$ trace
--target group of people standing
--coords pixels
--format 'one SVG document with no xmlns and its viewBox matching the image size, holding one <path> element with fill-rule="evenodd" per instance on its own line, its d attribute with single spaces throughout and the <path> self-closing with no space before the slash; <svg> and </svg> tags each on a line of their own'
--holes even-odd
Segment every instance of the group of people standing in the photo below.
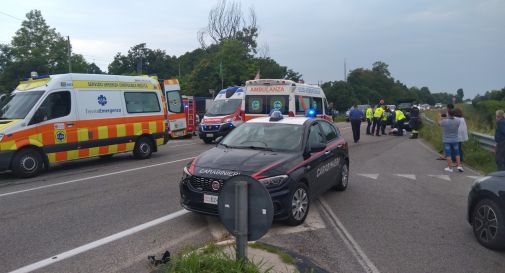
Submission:
<svg viewBox="0 0 505 273">
<path fill-rule="evenodd" d="M 358 143 L 360 138 L 360 126 L 362 121 L 366 118 L 367 124 L 366 133 L 367 135 L 376 136 L 386 135 L 386 130 L 388 119 L 391 123 L 391 129 L 390 134 L 398 136 L 403 136 L 403 132 L 405 128 L 404 124 L 407 118 L 402 110 L 398 109 L 391 109 L 386 105 L 384 104 L 384 100 L 380 100 L 379 104 L 372 108 L 372 107 L 367 108 L 364 114 L 355 104 L 349 113 L 349 118 L 351 123 L 353 134 L 354 143 Z M 419 116 L 419 108 L 413 107 L 410 111 L 410 119 L 412 131 L 412 135 L 411 138 L 418 138 L 418 130 L 421 124 Z"/>
<path fill-rule="evenodd" d="M 468 133 L 465 119 L 464 118 L 461 109 L 454 109 L 454 104 L 447 104 L 447 113 L 441 113 L 437 123 L 442 127 L 442 140 L 445 158 L 441 157 L 440 159 L 445 159 L 448 166 L 444 170 L 449 172 L 453 172 L 453 162 L 456 162 L 456 167 L 459 172 L 463 172 L 464 171 L 461 163 L 463 159 L 462 143 L 468 140 Z"/>
</svg>

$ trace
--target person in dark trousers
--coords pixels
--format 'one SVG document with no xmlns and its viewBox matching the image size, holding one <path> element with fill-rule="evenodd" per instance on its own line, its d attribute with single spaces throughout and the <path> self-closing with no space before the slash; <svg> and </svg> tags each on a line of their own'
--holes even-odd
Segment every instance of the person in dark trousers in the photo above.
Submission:
<svg viewBox="0 0 505 273">
<path fill-rule="evenodd" d="M 358 108 L 356 103 L 353 108 L 350 112 L 349 114 L 349 118 L 351 123 L 353 135 L 354 143 L 358 143 L 360 138 L 360 129 L 361 123 L 364 117 L 364 113 L 360 110 Z"/>
<path fill-rule="evenodd" d="M 373 122 L 371 134 L 376 136 L 380 136 L 379 133 L 380 133 L 381 121 L 383 116 L 384 110 L 382 106 L 383 105 L 378 105 L 375 110 L 374 113 L 373 118 Z"/>
<path fill-rule="evenodd" d="M 366 133 L 367 135 L 371 135 L 370 129 L 372 124 L 373 115 L 374 109 L 371 107 L 370 107 L 366 109 L 366 114 L 367 124 Z"/>
<path fill-rule="evenodd" d="M 495 133 L 496 151 L 495 149 L 496 157 L 496 162 L 498 171 L 505 171 L 505 121 L 504 112 L 503 110 L 499 110 L 497 111 L 496 112 L 496 129 Z"/>
</svg>

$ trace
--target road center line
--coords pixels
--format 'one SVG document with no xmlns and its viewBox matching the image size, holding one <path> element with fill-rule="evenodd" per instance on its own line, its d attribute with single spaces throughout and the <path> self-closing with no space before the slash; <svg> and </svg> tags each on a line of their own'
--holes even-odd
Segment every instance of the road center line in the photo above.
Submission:
<svg viewBox="0 0 505 273">
<path fill-rule="evenodd" d="M 25 273 L 29 272 L 46 267 L 52 264 L 98 247 L 128 236 L 138 232 L 149 228 L 170 220 L 172 220 L 190 212 L 186 210 L 180 210 L 175 212 L 148 222 L 123 231 L 98 240 L 76 248 L 56 255 L 51 257 L 26 266 L 10 272 L 11 273 Z"/>
<path fill-rule="evenodd" d="M 324 213 L 328 215 L 338 234 L 344 242 L 353 255 L 359 263 L 367 273 L 380 273 L 380 272 L 371 260 L 367 256 L 360 246 L 358 244 L 333 212 L 327 202 L 320 196 L 319 201 Z"/>
<path fill-rule="evenodd" d="M 195 158 L 193 157 L 186 158 L 172 161 L 170 161 L 156 164 L 140 167 L 109 173 L 94 176 L 81 178 L 73 180 L 58 183 L 47 185 L 32 188 L 23 190 L 16 191 L 0 194 L 0 198 L 3 197 L 16 194 L 33 191 L 62 185 L 74 183 L 93 179 L 125 173 L 130 172 L 136 171 L 149 168 L 165 165 L 188 160 Z"/>
</svg>

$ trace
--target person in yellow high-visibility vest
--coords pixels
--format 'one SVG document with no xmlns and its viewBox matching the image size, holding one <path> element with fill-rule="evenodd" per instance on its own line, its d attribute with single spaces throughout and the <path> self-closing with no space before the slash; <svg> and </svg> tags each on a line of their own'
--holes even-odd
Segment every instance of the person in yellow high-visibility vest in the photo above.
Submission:
<svg viewBox="0 0 505 273">
<path fill-rule="evenodd" d="M 395 116 L 396 128 L 398 129 L 398 133 L 397 136 L 403 136 L 403 129 L 404 125 L 403 124 L 406 118 L 404 114 L 401 110 L 397 109 L 395 111 Z"/>
<path fill-rule="evenodd" d="M 367 124 L 366 133 L 367 135 L 371 135 L 370 130 L 370 128 L 372 124 L 373 115 L 373 111 L 372 107 L 370 107 L 366 109 L 366 114 Z"/>
<path fill-rule="evenodd" d="M 391 112 L 388 106 L 383 106 L 384 110 L 383 116 L 381 122 L 381 134 L 384 135 L 386 134 L 385 131 L 387 123 L 388 118 L 391 116 Z"/>
<path fill-rule="evenodd" d="M 376 136 L 380 136 L 379 133 L 381 125 L 381 120 L 383 116 L 384 112 L 384 110 L 382 106 L 380 105 L 378 105 L 375 110 L 373 117 L 373 122 L 371 134 L 373 135 L 375 133 Z"/>
</svg>

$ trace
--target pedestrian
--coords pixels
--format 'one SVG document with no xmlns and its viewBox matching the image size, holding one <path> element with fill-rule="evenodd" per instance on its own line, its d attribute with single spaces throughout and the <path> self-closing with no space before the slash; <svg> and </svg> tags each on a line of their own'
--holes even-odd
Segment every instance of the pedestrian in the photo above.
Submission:
<svg viewBox="0 0 505 273">
<path fill-rule="evenodd" d="M 496 162 L 498 171 L 505 171 L 505 122 L 504 111 L 502 110 L 497 110 L 496 113 L 496 127 L 495 136 L 496 148 L 495 152 L 496 156 Z"/>
<path fill-rule="evenodd" d="M 403 125 L 406 118 L 404 114 L 400 109 L 396 109 L 395 112 L 395 122 L 397 130 L 397 136 L 403 136 L 403 130 L 404 126 Z"/>
<path fill-rule="evenodd" d="M 390 109 L 386 106 L 384 104 L 383 109 L 384 107 L 384 112 L 381 123 L 381 133 L 382 135 L 386 135 L 385 131 L 387 123 L 388 120 L 391 115 L 391 113 Z"/>
<path fill-rule="evenodd" d="M 384 111 L 380 104 L 375 109 L 373 117 L 373 122 L 371 134 L 373 135 L 375 133 L 376 136 L 381 136 L 379 135 L 381 120 L 383 115 L 383 111 Z"/>
<path fill-rule="evenodd" d="M 367 126 L 366 133 L 367 135 L 371 135 L 370 130 L 371 124 L 372 126 L 373 113 L 374 111 L 372 107 L 368 107 L 366 111 Z"/>
<path fill-rule="evenodd" d="M 459 131 L 460 120 L 454 118 L 454 110 L 450 109 L 448 113 L 448 117 L 440 120 L 440 117 L 438 123 L 442 128 L 443 132 L 442 140 L 446 158 L 448 166 L 444 170 L 449 172 L 453 172 L 451 155 L 454 153 L 457 164 L 457 169 L 459 172 L 463 172 L 463 168 L 461 164 L 458 144 L 459 140 L 458 129 Z"/>
<path fill-rule="evenodd" d="M 349 117 L 351 124 L 353 135 L 354 143 L 358 143 L 360 138 L 360 129 L 361 123 L 364 117 L 364 112 L 363 114 L 362 110 L 358 109 L 357 105 L 356 103 L 349 113 Z"/>
<path fill-rule="evenodd" d="M 412 135 L 411 135 L 410 139 L 417 139 L 419 131 L 422 125 L 422 121 L 420 117 L 419 107 L 414 106 L 411 108 L 410 115 L 409 125 L 412 131 Z"/>
<path fill-rule="evenodd" d="M 455 118 L 460 120 L 460 124 L 458 130 L 458 136 L 459 142 L 458 144 L 460 156 L 460 161 L 463 162 L 464 160 L 463 152 L 462 147 L 462 143 L 468 141 L 468 132 L 466 122 L 463 116 L 461 109 L 457 108 L 454 111 L 455 114 Z M 455 161 L 455 156 L 453 152 L 452 160 Z"/>
</svg>

